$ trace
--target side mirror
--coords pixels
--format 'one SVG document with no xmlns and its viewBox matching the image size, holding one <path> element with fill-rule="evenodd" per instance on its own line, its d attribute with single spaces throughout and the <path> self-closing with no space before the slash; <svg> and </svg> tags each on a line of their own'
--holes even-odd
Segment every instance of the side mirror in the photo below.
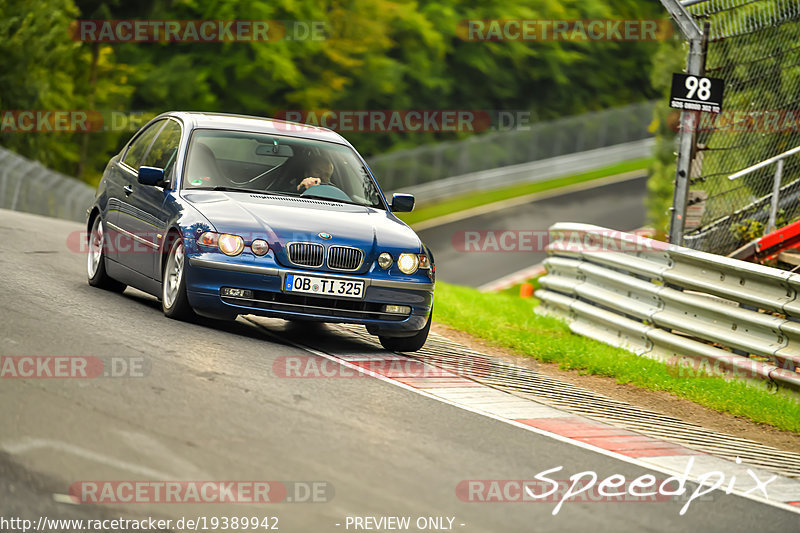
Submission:
<svg viewBox="0 0 800 533">
<path fill-rule="evenodd" d="M 391 212 L 410 212 L 413 210 L 415 203 L 415 199 L 414 195 L 408 194 L 398 194 L 393 194 L 391 205 Z"/>
<path fill-rule="evenodd" d="M 138 182 L 145 185 L 154 186 L 160 185 L 163 181 L 164 177 L 164 170 L 160 168 L 145 166 L 140 166 L 138 173 Z"/>
</svg>

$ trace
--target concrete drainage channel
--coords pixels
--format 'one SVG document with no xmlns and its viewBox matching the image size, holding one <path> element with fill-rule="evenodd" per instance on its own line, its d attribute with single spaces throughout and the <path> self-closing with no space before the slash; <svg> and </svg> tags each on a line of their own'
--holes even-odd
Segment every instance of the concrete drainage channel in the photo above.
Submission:
<svg viewBox="0 0 800 533">
<path fill-rule="evenodd" d="M 742 463 L 760 467 L 791 478 L 800 479 L 800 454 L 784 451 L 750 440 L 705 429 L 701 426 L 604 396 L 563 381 L 542 375 L 534 370 L 512 364 L 502 359 L 473 350 L 432 332 L 425 347 L 409 357 L 498 390 L 581 416 L 730 460 L 741 459 Z M 370 344 L 377 345 L 377 340 L 366 332 L 362 326 L 334 325 L 349 336 L 356 337 Z"/>
</svg>

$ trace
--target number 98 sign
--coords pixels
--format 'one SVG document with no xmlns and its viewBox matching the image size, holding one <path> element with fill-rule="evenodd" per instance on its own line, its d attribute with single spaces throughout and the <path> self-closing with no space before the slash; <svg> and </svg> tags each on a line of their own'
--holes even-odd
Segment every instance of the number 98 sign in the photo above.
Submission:
<svg viewBox="0 0 800 533">
<path fill-rule="evenodd" d="M 670 98 L 670 107 L 692 111 L 720 113 L 722 109 L 724 86 L 724 80 L 717 78 L 713 78 L 674 73 L 672 83 Z"/>
</svg>

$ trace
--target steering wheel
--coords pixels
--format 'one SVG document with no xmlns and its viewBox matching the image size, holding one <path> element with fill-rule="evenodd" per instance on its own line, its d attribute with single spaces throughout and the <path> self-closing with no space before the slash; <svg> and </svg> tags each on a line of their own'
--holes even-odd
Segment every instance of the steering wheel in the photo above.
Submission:
<svg viewBox="0 0 800 533">
<path fill-rule="evenodd" d="M 341 200 L 349 202 L 353 200 L 343 191 L 339 188 L 331 184 L 318 184 L 310 187 L 301 193 L 301 196 L 309 195 L 327 197 L 332 199 Z"/>
</svg>

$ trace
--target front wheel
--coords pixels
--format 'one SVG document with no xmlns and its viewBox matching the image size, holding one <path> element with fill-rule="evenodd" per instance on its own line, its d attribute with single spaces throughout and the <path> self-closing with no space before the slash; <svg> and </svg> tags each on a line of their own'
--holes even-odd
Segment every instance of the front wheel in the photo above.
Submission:
<svg viewBox="0 0 800 533">
<path fill-rule="evenodd" d="M 379 340 L 382 346 L 387 350 L 401 352 L 415 352 L 421 349 L 426 342 L 430 330 L 432 319 L 432 309 L 424 327 L 413 336 L 405 337 L 393 337 L 379 336 Z"/>
<path fill-rule="evenodd" d="M 162 308 L 165 315 L 170 318 L 181 320 L 190 320 L 195 317 L 195 313 L 189 304 L 186 292 L 185 267 L 186 258 L 184 246 L 181 238 L 176 236 L 170 247 L 162 278 Z"/>
<path fill-rule="evenodd" d="M 88 282 L 91 286 L 115 292 L 123 292 L 127 286 L 107 275 L 105 261 L 105 242 L 104 231 L 101 217 L 99 214 L 93 219 L 92 228 L 88 236 L 87 272 L 88 276 Z"/>
</svg>

